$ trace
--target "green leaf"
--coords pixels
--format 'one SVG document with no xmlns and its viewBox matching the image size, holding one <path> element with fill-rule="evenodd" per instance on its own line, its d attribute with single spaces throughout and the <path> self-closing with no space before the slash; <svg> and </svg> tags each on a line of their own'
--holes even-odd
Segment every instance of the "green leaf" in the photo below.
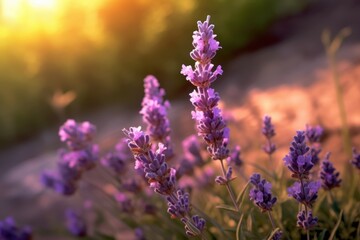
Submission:
<svg viewBox="0 0 360 240">
<path fill-rule="evenodd" d="M 219 204 L 221 205 L 217 205 L 216 208 L 219 209 L 220 209 L 236 213 L 237 215 L 238 213 L 238 211 L 231 206 L 223 204 Z"/>
<path fill-rule="evenodd" d="M 241 238 L 240 232 L 241 228 L 241 225 L 243 220 L 244 214 L 241 214 L 241 215 L 236 228 L 236 240 L 240 240 Z"/>
<path fill-rule="evenodd" d="M 250 182 L 247 182 L 243 189 L 238 195 L 236 201 L 236 202 L 238 205 L 239 207 L 240 205 L 240 200 L 242 203 L 243 197 L 246 191 L 248 186 L 249 186 Z"/>
<path fill-rule="evenodd" d="M 275 228 L 271 233 L 269 237 L 266 239 L 271 240 L 275 234 L 279 231 L 281 230 L 279 228 Z"/>
<path fill-rule="evenodd" d="M 341 222 L 343 211 L 342 209 L 338 218 L 338 220 L 334 228 L 331 233 L 330 238 L 329 236 L 329 240 L 333 240 L 333 239 L 338 228 Z"/>
</svg>

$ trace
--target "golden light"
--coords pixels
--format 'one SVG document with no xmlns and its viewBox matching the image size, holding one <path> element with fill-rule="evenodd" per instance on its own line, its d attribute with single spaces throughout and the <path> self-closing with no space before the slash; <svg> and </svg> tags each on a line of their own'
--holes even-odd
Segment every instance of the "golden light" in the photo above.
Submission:
<svg viewBox="0 0 360 240">
<path fill-rule="evenodd" d="M 56 6 L 56 0 L 28 0 L 28 3 L 31 7 L 41 9 L 46 9 L 50 10 L 55 8 Z"/>
</svg>

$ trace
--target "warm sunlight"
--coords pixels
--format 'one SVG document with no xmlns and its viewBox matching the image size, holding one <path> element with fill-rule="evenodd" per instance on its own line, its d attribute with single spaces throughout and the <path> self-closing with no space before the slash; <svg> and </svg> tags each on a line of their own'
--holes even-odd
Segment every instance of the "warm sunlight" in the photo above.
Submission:
<svg viewBox="0 0 360 240">
<path fill-rule="evenodd" d="M 52 9 L 56 7 L 56 0 L 28 0 L 29 5 L 33 7 L 33 8 L 46 9 Z"/>
</svg>

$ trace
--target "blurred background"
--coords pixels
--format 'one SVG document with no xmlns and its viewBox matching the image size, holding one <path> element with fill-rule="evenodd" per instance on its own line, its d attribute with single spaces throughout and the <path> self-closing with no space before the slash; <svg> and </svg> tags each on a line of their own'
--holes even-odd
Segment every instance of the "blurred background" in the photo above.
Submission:
<svg viewBox="0 0 360 240">
<path fill-rule="evenodd" d="M 70 116 L 96 110 L 107 105 L 137 106 L 142 96 L 142 80 L 148 74 L 155 74 L 167 92 L 167 96 L 171 99 L 182 93 L 188 84 L 179 73 L 182 63 L 190 64 L 191 36 L 198 20 L 204 20 L 209 13 L 216 26 L 216 32 L 223 48 L 219 53 L 215 61 L 222 63 L 230 60 L 241 51 L 270 43 L 274 39 L 261 37 L 275 21 L 302 11 L 309 5 L 309 1 L 289 0 L 270 1 L 266 0 L 217 0 L 213 1 L 201 0 L 158 0 L 154 1 L 142 0 L 80 0 L 76 1 L 66 0 L 0 0 L 0 147 L 2 148 L 30 137 L 43 129 L 63 121 L 64 116 Z"/>
</svg>

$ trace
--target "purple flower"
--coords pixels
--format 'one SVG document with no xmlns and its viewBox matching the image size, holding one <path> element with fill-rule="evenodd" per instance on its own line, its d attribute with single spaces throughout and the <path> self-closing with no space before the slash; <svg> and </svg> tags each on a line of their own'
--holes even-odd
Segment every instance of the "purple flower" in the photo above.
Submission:
<svg viewBox="0 0 360 240">
<path fill-rule="evenodd" d="M 147 124 L 147 132 L 150 136 L 153 141 L 163 143 L 167 149 L 165 153 L 168 159 L 174 155 L 171 145 L 170 132 L 171 132 L 169 120 L 167 116 L 167 111 L 170 107 L 170 102 L 162 100 L 165 93 L 164 89 L 160 88 L 160 86 L 157 80 L 154 76 L 148 75 L 144 80 L 144 87 L 145 95 L 142 102 L 142 108 L 140 113 L 143 117 L 143 121 Z"/>
<path fill-rule="evenodd" d="M 198 235 L 204 230 L 206 222 L 205 220 L 197 215 L 193 215 L 191 219 L 192 219 L 193 223 L 196 228 L 196 232 L 195 233 L 193 228 L 189 228 L 188 225 L 185 226 L 186 234 L 191 237 L 193 236 L 197 236 Z M 185 223 L 189 220 L 183 219 L 183 222 Z"/>
<path fill-rule="evenodd" d="M 322 127 L 318 125 L 313 127 L 314 126 L 306 125 L 306 129 L 305 134 L 307 139 L 311 144 L 316 143 L 320 143 L 324 131 Z"/>
<path fill-rule="evenodd" d="M 140 228 L 136 228 L 135 231 L 135 240 L 146 240 L 143 230 Z"/>
<path fill-rule="evenodd" d="M 59 173 L 51 172 L 47 171 L 42 173 L 40 181 L 45 187 L 53 189 L 55 191 L 60 194 L 67 196 L 73 195 L 75 192 L 77 188 L 76 182 L 75 181 L 71 181 L 67 179 L 60 176 Z"/>
<path fill-rule="evenodd" d="M 276 150 L 276 148 L 275 144 L 272 143 L 271 140 L 275 135 L 275 131 L 274 126 L 271 122 L 271 117 L 267 115 L 265 115 L 263 120 L 263 124 L 262 131 L 263 135 L 265 136 L 267 140 L 267 144 L 263 146 L 263 148 L 264 152 L 270 155 Z"/>
<path fill-rule="evenodd" d="M 32 232 L 30 228 L 29 227 L 25 227 L 22 229 L 16 226 L 16 223 L 12 217 L 8 217 L 2 221 L 0 221 L 0 239 L 3 240 L 31 240 L 32 238 Z"/>
<path fill-rule="evenodd" d="M 164 152 L 167 148 L 161 143 L 159 143 L 156 152 L 153 152 L 149 135 L 145 134 L 141 129 L 141 127 L 136 128 L 123 129 L 124 134 L 128 137 L 127 141 L 129 147 L 133 154 L 135 159 L 142 167 L 146 178 L 147 178 L 151 188 L 156 192 L 166 197 L 169 206 L 168 211 L 172 216 L 180 218 L 185 225 L 186 232 L 188 228 L 189 221 L 195 221 L 191 219 L 189 196 L 177 187 L 176 178 L 176 170 L 172 168 L 169 168 L 165 160 L 165 156 Z M 197 229 L 197 232 L 191 231 L 192 234 L 196 235 L 200 235 L 202 230 Z M 194 225 L 194 222 L 190 223 Z"/>
<path fill-rule="evenodd" d="M 340 173 L 335 171 L 337 170 L 333 167 L 333 164 L 329 161 L 330 155 L 330 153 L 327 153 L 324 160 L 322 162 L 320 176 L 322 183 L 322 187 L 326 190 L 331 190 L 332 188 L 339 187 L 341 182 L 341 178 L 340 180 L 339 178 Z"/>
<path fill-rule="evenodd" d="M 228 146 L 229 131 L 218 107 L 218 103 L 220 99 L 219 94 L 214 89 L 210 88 L 211 83 L 217 79 L 217 76 L 222 74 L 221 66 L 216 67 L 213 71 L 214 64 L 211 64 L 211 59 L 216 55 L 216 51 L 220 48 L 219 42 L 215 40 L 216 35 L 213 32 L 214 25 L 209 23 L 210 17 L 208 16 L 205 22 L 198 22 L 198 31 L 195 31 L 193 35 L 193 43 L 194 49 L 189 55 L 196 61 L 194 70 L 191 66 L 182 66 L 181 74 L 185 75 L 187 80 L 198 88 L 190 94 L 191 98 L 190 100 L 195 108 L 195 111 L 192 112 L 192 117 L 196 120 L 198 133 L 204 139 L 208 146 L 207 149 L 213 160 L 222 160 L 227 158 L 229 154 Z"/>
<path fill-rule="evenodd" d="M 282 231 L 278 230 L 280 231 L 278 231 L 272 236 L 271 240 L 280 240 L 282 236 Z"/>
<path fill-rule="evenodd" d="M 356 168 L 360 170 L 360 154 L 355 150 L 357 149 L 353 148 L 353 160 L 352 158 L 351 162 Z"/>
<path fill-rule="evenodd" d="M 68 209 L 65 214 L 66 220 L 66 225 L 68 230 L 73 236 L 82 237 L 87 235 L 87 229 L 86 224 L 83 218 L 77 213 L 70 209 Z"/>
<path fill-rule="evenodd" d="M 297 131 L 297 135 L 295 136 L 293 141 L 291 144 L 290 150 L 289 154 L 285 156 L 283 160 L 285 164 L 293 174 L 292 173 L 292 177 L 300 179 L 307 179 L 310 171 L 314 165 L 312 161 L 312 156 L 309 152 L 310 148 L 306 145 L 305 140 L 305 132 L 303 131 Z"/>
<path fill-rule="evenodd" d="M 319 155 L 321 151 L 321 148 L 317 147 L 317 148 L 315 147 L 311 147 L 310 150 L 310 154 L 312 158 L 311 161 L 314 165 L 317 165 L 318 164 L 320 160 Z"/>
<path fill-rule="evenodd" d="M 234 165 L 238 167 L 242 166 L 243 165 L 243 161 L 241 157 L 241 148 L 238 144 L 230 153 L 229 158 L 228 156 L 228 161 L 229 163 Z"/>
<path fill-rule="evenodd" d="M 249 194 L 250 198 L 254 203 L 256 205 L 264 212 L 269 211 L 271 211 L 273 206 L 276 202 L 277 198 L 272 196 L 271 189 L 272 188 L 271 184 L 264 179 L 261 179 L 261 175 L 257 173 L 254 173 L 250 178 L 250 182 L 255 186 L 251 189 Z"/>
<path fill-rule="evenodd" d="M 121 212 L 122 211 L 126 213 L 132 213 L 134 212 L 134 208 L 132 200 L 125 194 L 120 192 L 119 192 L 115 194 L 115 198 L 116 200 L 120 205 Z"/>
<path fill-rule="evenodd" d="M 297 218 L 297 225 L 305 230 L 307 230 L 315 226 L 318 222 L 318 218 L 313 216 L 311 211 L 309 211 L 307 217 L 306 215 L 306 211 L 302 211 L 298 213 Z"/>
<path fill-rule="evenodd" d="M 221 185 L 225 185 L 231 181 L 235 179 L 235 178 L 232 177 L 232 172 L 233 174 L 232 168 L 233 167 L 229 166 L 227 171 L 226 172 L 225 177 L 221 176 L 217 176 L 215 179 L 215 182 Z"/>
<path fill-rule="evenodd" d="M 90 144 L 95 134 L 96 130 L 95 126 L 88 122 L 76 123 L 73 119 L 69 119 L 60 127 L 59 134 L 61 141 L 66 143 L 71 150 L 76 150 L 85 148 L 86 146 Z"/>
<path fill-rule="evenodd" d="M 288 188 L 288 195 L 291 196 L 299 202 L 311 208 L 318 196 L 318 191 L 321 186 L 321 183 L 317 181 L 312 181 L 314 182 L 304 182 L 303 185 L 299 182 L 295 182 L 292 186 Z"/>
</svg>

